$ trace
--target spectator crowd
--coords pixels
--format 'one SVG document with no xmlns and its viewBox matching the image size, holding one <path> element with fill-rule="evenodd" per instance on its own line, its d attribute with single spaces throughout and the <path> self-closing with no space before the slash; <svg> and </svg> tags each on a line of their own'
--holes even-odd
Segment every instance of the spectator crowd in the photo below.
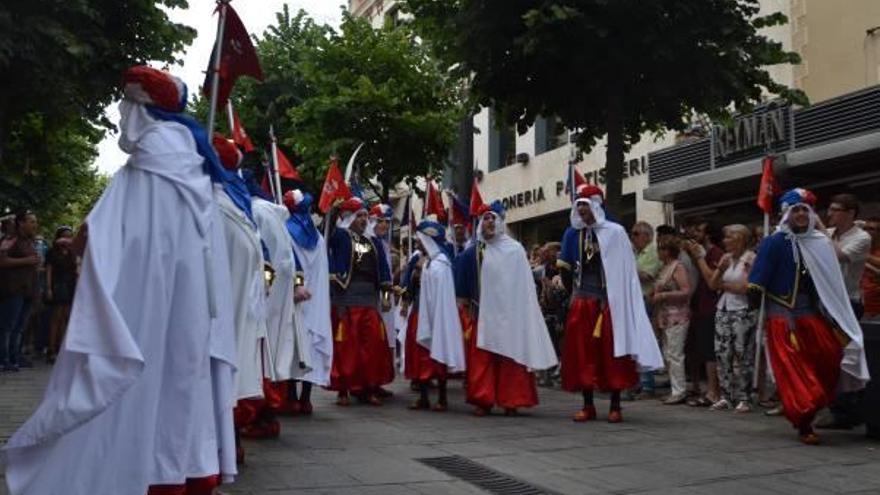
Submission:
<svg viewBox="0 0 880 495">
<path fill-rule="evenodd" d="M 747 413 L 761 407 L 766 415 L 781 415 L 784 411 L 779 403 L 765 354 L 758 351 L 759 305 L 750 304 L 748 279 L 763 233 L 761 225 L 728 224 L 720 227 L 705 218 L 690 218 L 680 226 L 660 225 L 655 227 L 644 221 L 637 222 L 630 228 L 630 237 L 646 306 L 665 360 L 666 371 L 641 373 L 639 385 L 623 394 L 623 400 L 661 399 L 664 404 L 708 408 L 713 411 L 731 410 L 737 413 Z M 861 217 L 859 200 L 853 194 L 839 194 L 832 197 L 820 229 L 832 240 L 843 275 L 848 297 L 856 315 L 863 323 L 880 323 L 880 216 Z M 558 242 L 532 245 L 531 260 L 541 307 L 555 346 L 559 349 L 563 341 L 568 301 L 556 268 L 560 247 Z M 818 419 L 817 427 L 848 429 L 861 423 L 858 394 L 840 394 L 830 408 L 830 413 Z M 558 372 L 549 372 L 544 375 L 543 386 L 553 386 L 559 382 Z M 668 388 L 669 392 L 661 396 L 657 390 Z"/>
</svg>

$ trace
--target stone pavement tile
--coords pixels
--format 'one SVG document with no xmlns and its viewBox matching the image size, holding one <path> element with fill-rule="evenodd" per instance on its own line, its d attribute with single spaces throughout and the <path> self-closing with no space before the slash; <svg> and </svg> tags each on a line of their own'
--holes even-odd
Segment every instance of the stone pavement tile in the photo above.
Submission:
<svg viewBox="0 0 880 495">
<path fill-rule="evenodd" d="M 313 488 L 343 486 L 355 486 L 360 485 L 360 481 L 339 470 L 336 466 L 327 465 L 317 466 L 303 466 L 294 468 L 251 465 L 241 469 L 235 483 L 231 485 L 231 489 L 247 489 L 259 493 L 300 488 Z"/>
<path fill-rule="evenodd" d="M 485 495 L 486 492 L 475 486 L 463 481 L 450 481 L 446 482 L 432 482 L 407 484 L 406 487 L 414 490 L 423 495 Z"/>
<path fill-rule="evenodd" d="M 438 449 L 452 455 L 460 455 L 465 457 L 476 458 L 514 454 L 520 450 L 510 445 L 500 445 L 495 442 L 482 440 L 476 441 L 452 443 L 445 443 L 437 446 Z"/>
<path fill-rule="evenodd" d="M 451 477 L 442 472 L 411 460 L 402 461 L 398 459 L 378 457 L 367 459 L 355 464 L 340 464 L 336 466 L 337 470 L 345 473 L 359 482 L 366 485 L 434 481 L 449 481 Z"/>
<path fill-rule="evenodd" d="M 826 490 L 792 483 L 778 476 L 746 478 L 736 480 L 720 481 L 709 484 L 685 487 L 691 489 L 695 493 L 709 493 L 715 495 L 826 495 L 830 492 Z M 648 492 L 649 493 L 659 495 L 666 491 Z"/>
<path fill-rule="evenodd" d="M 664 473 L 634 465 L 599 468 L 592 468 L 577 470 L 569 470 L 559 473 L 560 476 L 573 481 L 575 487 L 582 487 L 587 491 L 583 493 L 622 494 L 637 493 L 669 487 L 678 486 L 676 480 L 671 480 Z M 576 493 L 565 489 L 564 493 Z"/>
<path fill-rule="evenodd" d="M 872 462 L 854 466 L 847 466 L 830 464 L 809 469 L 800 472 L 785 476 L 784 479 L 800 486 L 816 488 L 835 493 L 845 493 L 872 490 L 876 493 L 880 493 L 880 463 Z"/>
</svg>

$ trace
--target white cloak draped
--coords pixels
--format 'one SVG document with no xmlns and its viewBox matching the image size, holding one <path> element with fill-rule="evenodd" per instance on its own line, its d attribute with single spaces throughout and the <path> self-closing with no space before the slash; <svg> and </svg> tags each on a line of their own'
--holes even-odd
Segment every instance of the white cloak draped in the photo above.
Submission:
<svg viewBox="0 0 880 495">
<path fill-rule="evenodd" d="M 422 269 L 419 292 L 419 306 L 416 342 L 430 351 L 431 358 L 446 365 L 451 373 L 465 370 L 465 355 L 461 324 L 456 303 L 454 281 L 451 263 L 447 257 L 430 237 L 418 231 L 417 235 L 428 253 L 429 260 Z"/>
<path fill-rule="evenodd" d="M 496 234 L 491 240 L 487 240 L 480 275 L 480 305 L 478 323 L 477 345 L 482 349 L 505 356 L 533 370 L 544 370 L 559 364 L 538 302 L 533 277 L 524 248 L 506 233 L 500 216 L 496 215 Z M 481 221 L 477 231 L 483 230 Z"/>
<path fill-rule="evenodd" d="M 606 220 L 604 211 L 597 200 L 577 199 L 571 210 L 571 226 L 577 230 L 592 229 L 598 239 L 605 278 L 614 336 L 614 357 L 630 355 L 638 364 L 641 371 L 661 370 L 664 366 L 663 358 L 647 314 L 633 254 L 632 246 L 624 228 L 618 224 Z M 588 203 L 596 222 L 591 226 L 586 226 L 577 212 L 577 203 Z"/>
<path fill-rule="evenodd" d="M 255 197 L 252 201 L 252 210 L 261 238 L 266 244 L 275 273 L 275 279 L 266 300 L 268 348 L 272 351 L 273 379 L 277 381 L 286 380 L 300 376 L 310 368 L 311 353 L 306 350 L 308 343 L 308 336 L 295 319 L 294 290 L 295 261 L 288 231 L 285 223 L 290 215 L 287 208 Z"/>
<path fill-rule="evenodd" d="M 218 474 L 222 466 L 227 481 L 235 474 L 234 449 L 223 452 L 232 440 L 231 404 L 221 388 L 229 385 L 233 368 L 226 326 L 213 319 L 212 237 L 216 235 L 210 183 L 190 132 L 180 124 L 154 121 L 141 106 L 123 101 L 122 144 L 133 155 L 115 177 L 87 218 L 89 235 L 67 333 L 41 405 L 4 447 L 7 467 L 6 479 L 13 495 L 45 495 L 79 493 L 143 495 L 151 484 L 182 484 L 186 478 Z"/>
<path fill-rule="evenodd" d="M 844 349 L 841 364 L 841 373 L 838 386 L 841 391 L 855 391 L 864 388 L 870 378 L 865 355 L 862 330 L 849 301 L 839 262 L 829 237 L 815 229 L 815 214 L 809 205 L 801 204 L 810 208 L 810 223 L 806 232 L 799 234 L 793 233 L 788 225 L 788 210 L 782 219 L 779 229 L 787 235 L 797 245 L 812 279 L 823 308 L 839 329 L 849 337 L 850 341 Z M 794 256 L 797 261 L 798 251 L 794 250 Z"/>
<path fill-rule="evenodd" d="M 300 246 L 293 240 L 292 244 L 303 271 L 304 287 L 311 293 L 311 298 L 296 305 L 297 323 L 308 334 L 308 343 L 306 347 L 310 354 L 310 370 L 301 377 L 302 380 L 321 386 L 327 386 L 329 382 L 333 356 L 333 347 L 329 279 L 329 267 L 326 244 L 322 235 L 318 234 L 318 241 L 313 250 L 308 250 Z"/>
<path fill-rule="evenodd" d="M 263 397 L 262 380 L 265 371 L 272 371 L 271 354 L 266 347 L 265 298 L 262 249 L 259 236 L 254 225 L 247 217 L 231 200 L 220 185 L 215 185 L 214 195 L 221 212 L 225 228 L 225 236 L 231 284 L 227 289 L 231 294 L 233 321 L 236 339 L 236 399 Z"/>
</svg>

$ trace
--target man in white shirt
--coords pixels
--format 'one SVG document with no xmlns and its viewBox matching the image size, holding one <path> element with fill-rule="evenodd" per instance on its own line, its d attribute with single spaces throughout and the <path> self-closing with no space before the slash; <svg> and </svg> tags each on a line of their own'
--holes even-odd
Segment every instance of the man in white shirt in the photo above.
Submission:
<svg viewBox="0 0 880 495">
<path fill-rule="evenodd" d="M 847 293 L 857 317 L 861 318 L 863 310 L 860 282 L 866 261 L 870 253 L 872 243 L 871 236 L 854 223 L 859 211 L 858 199 L 853 194 L 840 194 L 833 197 L 828 209 L 827 221 L 828 225 L 827 233 L 832 239 L 836 254 L 841 266 Z"/>
<path fill-rule="evenodd" d="M 857 319 L 861 319 L 864 312 L 861 289 L 861 280 L 872 245 L 872 237 L 854 222 L 860 210 L 858 200 L 854 195 L 845 193 L 833 196 L 828 208 L 827 219 L 828 228 L 826 232 L 831 239 L 842 273 L 847 294 Z M 840 429 L 850 429 L 862 422 L 860 413 L 861 405 L 861 392 L 839 393 L 830 407 L 831 416 L 820 419 L 816 424 L 817 428 Z"/>
</svg>

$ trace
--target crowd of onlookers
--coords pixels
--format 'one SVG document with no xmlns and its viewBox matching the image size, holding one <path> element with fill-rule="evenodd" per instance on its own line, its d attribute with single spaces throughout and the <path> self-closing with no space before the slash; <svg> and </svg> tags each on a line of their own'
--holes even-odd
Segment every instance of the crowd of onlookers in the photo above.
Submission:
<svg viewBox="0 0 880 495">
<path fill-rule="evenodd" d="M 747 413 L 760 405 L 769 416 L 781 414 L 765 360 L 756 352 L 759 311 L 749 297 L 748 277 L 763 235 L 763 227 L 731 224 L 719 228 L 710 220 L 694 218 L 677 227 L 636 222 L 631 228 L 630 235 L 645 302 L 666 362 L 666 370 L 663 374 L 644 373 L 636 390 L 632 390 L 623 398 L 636 399 L 660 398 L 667 405 L 686 404 L 690 406 Z M 833 241 L 854 313 L 864 322 L 880 322 L 880 217 L 861 218 L 857 198 L 849 193 L 833 196 L 819 227 Z M 567 295 L 558 280 L 555 265 L 560 247 L 557 242 L 532 246 L 531 260 L 542 310 L 556 346 L 563 345 Z M 838 397 L 824 423 L 845 427 L 859 422 L 850 404 L 858 398 Z M 549 374 L 543 379 L 545 386 L 554 384 L 554 375 Z M 668 385 L 670 392 L 660 397 L 656 391 Z"/>
<path fill-rule="evenodd" d="M 0 369 L 4 372 L 16 372 L 23 368 L 33 367 L 33 359 L 43 358 L 52 364 L 61 345 L 69 316 L 78 274 L 79 259 L 72 247 L 74 232 L 71 227 L 61 226 L 56 229 L 50 246 L 40 233 L 40 228 L 36 214 L 28 211 L 2 218 L 2 231 L 0 235 Z"/>
</svg>

